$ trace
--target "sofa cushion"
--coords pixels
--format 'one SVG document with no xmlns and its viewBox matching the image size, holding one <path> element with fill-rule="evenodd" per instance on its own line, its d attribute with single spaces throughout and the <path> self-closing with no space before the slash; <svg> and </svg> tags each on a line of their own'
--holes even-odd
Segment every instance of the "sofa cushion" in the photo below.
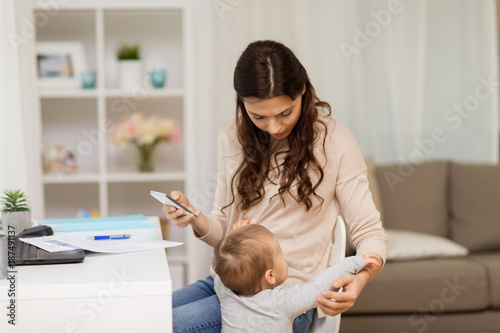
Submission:
<svg viewBox="0 0 500 333">
<path fill-rule="evenodd" d="M 471 255 L 470 258 L 479 262 L 485 265 L 489 280 L 491 284 L 491 307 L 497 310 L 500 310 L 500 253 L 493 253 L 489 254 L 481 254 Z"/>
<path fill-rule="evenodd" d="M 482 312 L 456 313 L 433 315 L 417 313 L 407 314 L 384 315 L 342 316 L 340 328 L 340 333 L 451 333 L 498 333 L 500 325 L 500 316 L 498 311 L 480 311 Z"/>
<path fill-rule="evenodd" d="M 500 166 L 496 165 L 479 165 L 451 163 L 450 172 L 450 206 L 451 216 L 450 235 L 451 239 L 467 247 L 470 251 L 500 250 Z"/>
<path fill-rule="evenodd" d="M 443 236 L 447 236 L 448 213 L 447 208 L 447 162 L 429 162 L 418 165 L 401 165 L 379 166 L 375 169 L 381 196 L 385 220 L 383 222 L 385 227 L 394 229 L 407 230 Z"/>
<path fill-rule="evenodd" d="M 487 275 L 483 264 L 466 258 L 456 259 L 422 260 L 397 262 L 388 262 L 378 276 L 367 284 L 353 306 L 348 312 L 352 314 L 397 313 L 409 313 L 427 311 L 433 313 L 482 310 L 488 308 L 490 301 Z"/>
<path fill-rule="evenodd" d="M 427 234 L 408 231 L 394 230 L 385 228 L 388 239 L 388 248 L 387 261 L 408 260 L 430 258 L 463 257 L 469 253 L 469 250 L 463 246 L 443 237 Z"/>
</svg>

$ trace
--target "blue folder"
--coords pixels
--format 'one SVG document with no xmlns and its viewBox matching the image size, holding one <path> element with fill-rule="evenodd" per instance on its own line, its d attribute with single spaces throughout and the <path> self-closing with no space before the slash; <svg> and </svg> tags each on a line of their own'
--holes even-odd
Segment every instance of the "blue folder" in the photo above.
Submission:
<svg viewBox="0 0 500 333">
<path fill-rule="evenodd" d="M 145 228 L 152 228 L 154 225 L 154 221 L 146 218 L 144 215 L 138 214 L 134 215 L 114 216 L 109 217 L 83 218 L 73 218 L 41 219 L 37 221 L 41 225 L 47 225 L 51 227 L 54 232 L 77 231 L 98 230 L 126 229 Z"/>
</svg>

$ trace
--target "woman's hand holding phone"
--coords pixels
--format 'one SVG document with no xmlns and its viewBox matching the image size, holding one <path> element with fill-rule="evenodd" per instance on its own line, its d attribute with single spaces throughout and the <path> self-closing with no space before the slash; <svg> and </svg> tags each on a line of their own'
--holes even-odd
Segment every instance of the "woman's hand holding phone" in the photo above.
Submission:
<svg viewBox="0 0 500 333">
<path fill-rule="evenodd" d="M 166 218 L 170 220 L 174 224 L 179 227 L 185 227 L 192 223 L 195 219 L 201 215 L 201 211 L 197 211 L 192 207 L 187 198 L 182 192 L 178 191 L 171 191 L 171 197 L 192 212 L 195 212 L 185 215 L 184 209 L 179 209 L 174 206 L 168 205 L 163 205 L 162 210 L 166 214 Z"/>
</svg>

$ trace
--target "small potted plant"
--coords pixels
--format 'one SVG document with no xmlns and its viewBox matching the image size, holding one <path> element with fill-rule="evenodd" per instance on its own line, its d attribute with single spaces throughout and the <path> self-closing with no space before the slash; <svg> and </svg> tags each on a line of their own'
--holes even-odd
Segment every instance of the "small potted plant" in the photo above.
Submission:
<svg viewBox="0 0 500 333">
<path fill-rule="evenodd" d="M 2 221 L 5 235 L 10 231 L 14 231 L 16 235 L 23 231 L 25 229 L 31 227 L 31 213 L 25 193 L 19 189 L 13 190 L 5 190 L 2 197 L 0 198 L 0 202 L 2 206 Z"/>
<path fill-rule="evenodd" d="M 142 81 L 143 71 L 143 67 L 141 59 L 141 48 L 140 44 L 136 43 L 122 43 L 117 49 L 115 54 L 119 63 L 119 79 L 120 77 L 119 85 L 120 89 L 129 90 L 135 86 L 140 85 Z"/>
</svg>

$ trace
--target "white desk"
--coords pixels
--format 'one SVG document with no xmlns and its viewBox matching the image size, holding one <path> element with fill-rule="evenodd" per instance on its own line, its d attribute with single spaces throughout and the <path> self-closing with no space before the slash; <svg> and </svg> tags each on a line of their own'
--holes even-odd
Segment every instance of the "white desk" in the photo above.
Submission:
<svg viewBox="0 0 500 333">
<path fill-rule="evenodd" d="M 23 266 L 16 267 L 16 326 L 8 325 L 8 307 L 11 298 L 7 295 L 10 285 L 8 280 L 0 280 L 0 332 L 53 333 L 144 332 L 172 332 L 172 314 L 171 295 L 172 285 L 165 251 L 162 249 L 150 251 L 122 254 L 107 254 L 87 253 L 84 263 L 57 265 Z M 80 232 L 87 235 L 125 233 L 140 236 L 150 236 L 162 239 L 158 218 L 153 228 L 105 231 Z"/>
</svg>

